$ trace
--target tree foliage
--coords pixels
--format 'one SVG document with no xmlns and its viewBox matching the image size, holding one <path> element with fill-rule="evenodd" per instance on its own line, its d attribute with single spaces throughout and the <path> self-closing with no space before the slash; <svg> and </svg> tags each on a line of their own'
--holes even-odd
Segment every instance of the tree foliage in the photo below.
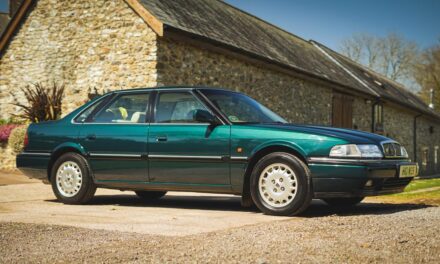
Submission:
<svg viewBox="0 0 440 264">
<path fill-rule="evenodd" d="M 411 86 L 413 85 L 413 80 L 412 75 L 415 62 L 416 63 L 419 53 L 419 49 L 415 43 L 406 40 L 402 37 L 394 33 L 391 33 L 384 37 L 373 36 L 368 34 L 356 34 L 342 42 L 341 47 L 341 53 L 355 61 L 360 63 L 393 80 Z"/>
<path fill-rule="evenodd" d="M 414 68 L 414 75 L 415 79 L 421 88 L 420 95 L 427 104 L 431 103 L 431 88 L 433 91 L 433 102 L 435 110 L 440 111 L 440 39 L 438 44 L 432 47 L 425 50 L 421 55 L 419 59 Z"/>
</svg>

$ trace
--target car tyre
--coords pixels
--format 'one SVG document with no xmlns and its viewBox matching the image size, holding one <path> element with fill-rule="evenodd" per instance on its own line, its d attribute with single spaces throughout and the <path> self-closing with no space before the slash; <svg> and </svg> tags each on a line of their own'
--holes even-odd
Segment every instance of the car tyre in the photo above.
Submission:
<svg viewBox="0 0 440 264">
<path fill-rule="evenodd" d="M 275 152 L 267 155 L 260 159 L 254 167 L 252 171 L 250 182 L 250 187 L 252 199 L 257 207 L 264 213 L 269 215 L 290 216 L 297 215 L 304 211 L 309 205 L 312 199 L 312 189 L 310 171 L 304 162 L 292 154 L 281 152 Z"/>
<path fill-rule="evenodd" d="M 321 199 L 329 205 L 335 207 L 353 207 L 359 204 L 364 198 L 365 197 L 352 197 L 348 198 L 329 198 Z"/>
<path fill-rule="evenodd" d="M 59 157 L 52 166 L 50 179 L 53 191 L 58 200 L 66 204 L 86 204 L 92 199 L 96 191 L 96 186 L 93 181 L 91 171 L 87 161 L 83 156 L 77 153 L 66 153 Z"/>
<path fill-rule="evenodd" d="M 135 191 L 136 195 L 142 200 L 144 201 L 148 201 L 157 200 L 163 197 L 168 192 L 164 191 Z"/>
</svg>

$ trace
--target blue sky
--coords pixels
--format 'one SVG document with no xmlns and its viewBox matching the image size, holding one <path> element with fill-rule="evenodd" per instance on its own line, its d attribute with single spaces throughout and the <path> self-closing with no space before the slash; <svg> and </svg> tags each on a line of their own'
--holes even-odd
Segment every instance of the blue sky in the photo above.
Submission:
<svg viewBox="0 0 440 264">
<path fill-rule="evenodd" d="M 9 0 L 0 0 L 0 11 L 3 12 L 7 11 L 8 9 L 8 4 Z"/>
<path fill-rule="evenodd" d="M 359 0 L 234 0 L 226 0 L 226 2 L 274 24 L 294 34 L 306 39 L 313 39 L 337 50 L 342 40 L 349 37 L 354 33 L 367 33 L 382 36 L 390 32 L 397 32 L 409 40 L 416 42 L 423 48 L 439 43 L 440 37 L 440 0 L 371 0 L 365 1 Z"/>
<path fill-rule="evenodd" d="M 422 48 L 430 46 L 438 42 L 440 38 L 440 0 L 370 0 L 366 1 L 360 0 L 244 0 L 225 0 L 231 4 L 253 14 L 303 38 L 316 40 L 334 49 L 338 49 L 339 45 L 343 39 L 347 38 L 354 33 L 367 33 L 382 36 L 390 32 L 397 32 L 409 40 L 417 42 Z M 7 0 L 0 0 L 0 10 L 7 10 Z"/>
</svg>

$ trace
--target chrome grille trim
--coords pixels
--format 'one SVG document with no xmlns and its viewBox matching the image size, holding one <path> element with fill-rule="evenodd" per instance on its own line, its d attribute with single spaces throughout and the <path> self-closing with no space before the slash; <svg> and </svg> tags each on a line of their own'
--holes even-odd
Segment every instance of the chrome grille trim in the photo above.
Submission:
<svg viewBox="0 0 440 264">
<path fill-rule="evenodd" d="M 385 158 L 406 158 L 406 156 L 404 156 L 401 149 L 401 145 L 397 142 L 393 141 L 383 141 L 385 142 L 381 142 L 382 149 Z"/>
</svg>

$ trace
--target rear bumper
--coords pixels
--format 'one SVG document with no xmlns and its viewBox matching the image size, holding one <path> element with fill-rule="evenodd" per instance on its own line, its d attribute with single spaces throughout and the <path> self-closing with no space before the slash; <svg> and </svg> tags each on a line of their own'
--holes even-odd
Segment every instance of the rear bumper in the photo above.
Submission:
<svg viewBox="0 0 440 264">
<path fill-rule="evenodd" d="M 401 165 L 418 165 L 407 160 L 357 160 L 314 158 L 308 159 L 312 176 L 314 195 L 315 198 L 346 197 L 361 197 L 397 193 L 402 192 L 405 187 L 410 183 L 413 177 L 405 178 L 399 178 L 399 169 Z"/>
<path fill-rule="evenodd" d="M 50 153 L 25 152 L 21 152 L 23 153 L 18 154 L 16 158 L 16 167 L 24 174 L 30 178 L 38 179 L 48 183 L 48 173 L 47 169 L 50 161 Z"/>
</svg>

